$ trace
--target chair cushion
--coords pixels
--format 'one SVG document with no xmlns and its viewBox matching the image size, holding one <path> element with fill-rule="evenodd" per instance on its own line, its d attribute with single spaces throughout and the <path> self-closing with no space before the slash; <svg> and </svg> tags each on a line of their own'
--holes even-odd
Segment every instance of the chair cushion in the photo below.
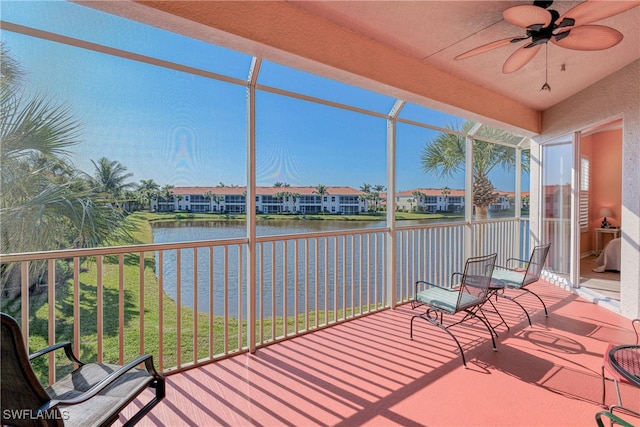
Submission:
<svg viewBox="0 0 640 427">
<path fill-rule="evenodd" d="M 492 278 L 504 282 L 507 287 L 514 288 L 521 288 L 523 285 L 525 277 L 525 271 L 521 272 L 500 268 L 496 267 L 493 272 Z"/>
<path fill-rule="evenodd" d="M 472 295 L 463 292 L 460 303 L 460 307 L 456 308 L 458 301 L 459 291 L 452 291 L 436 287 L 432 287 L 417 293 L 416 299 L 421 302 L 433 307 L 452 314 L 456 313 L 456 311 L 464 309 L 480 303 L 482 300 Z"/>
<path fill-rule="evenodd" d="M 58 406 L 67 425 L 80 426 L 101 425 L 119 413 L 121 409 L 142 392 L 154 378 L 145 370 L 134 368 L 126 373 L 96 396 L 81 404 L 68 406 Z M 83 393 L 115 371 L 121 366 L 98 363 L 92 363 L 80 367 L 46 389 L 53 400 L 63 400 L 75 398 Z"/>
</svg>

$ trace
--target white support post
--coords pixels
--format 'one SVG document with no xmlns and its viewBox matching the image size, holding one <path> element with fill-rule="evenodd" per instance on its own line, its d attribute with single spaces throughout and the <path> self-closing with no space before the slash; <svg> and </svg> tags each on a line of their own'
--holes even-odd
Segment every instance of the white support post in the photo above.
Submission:
<svg viewBox="0 0 640 427">
<path fill-rule="evenodd" d="M 246 212 L 246 226 L 248 242 L 246 261 L 247 295 L 247 335 L 249 351 L 253 354 L 256 350 L 256 267 L 256 200 L 256 134 L 255 103 L 256 99 L 255 88 L 261 62 L 260 58 L 253 57 L 247 81 L 247 186 L 245 202 Z"/>
<path fill-rule="evenodd" d="M 515 216 L 517 220 L 514 225 L 518 228 L 514 232 L 515 237 L 515 241 L 512 247 L 512 252 L 510 256 L 516 258 L 520 258 L 521 237 L 520 228 L 521 230 L 522 202 L 522 150 L 520 146 L 516 146 L 515 153 L 515 195 L 514 193 L 515 201 Z"/>
<path fill-rule="evenodd" d="M 473 153 L 473 137 L 483 124 L 477 122 L 468 133 L 465 139 L 465 222 L 467 225 L 467 233 L 465 233 L 464 246 L 464 258 L 465 260 L 473 255 L 473 246 L 475 241 L 473 219 L 473 174 L 474 170 Z"/>
<path fill-rule="evenodd" d="M 387 256 L 386 261 L 386 270 L 387 300 L 391 308 L 395 308 L 397 301 L 397 260 L 396 219 L 395 215 L 396 205 L 395 195 L 396 191 L 396 120 L 405 102 L 397 99 L 390 112 L 387 121 L 387 204 L 386 219 L 388 231 L 387 236 L 386 252 Z"/>
</svg>

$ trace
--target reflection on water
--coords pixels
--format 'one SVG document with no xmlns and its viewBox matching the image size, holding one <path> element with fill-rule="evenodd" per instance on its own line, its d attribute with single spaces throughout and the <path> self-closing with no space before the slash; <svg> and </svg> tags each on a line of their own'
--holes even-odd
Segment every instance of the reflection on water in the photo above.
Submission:
<svg viewBox="0 0 640 427">
<path fill-rule="evenodd" d="M 301 240 L 297 246 L 291 242 L 266 243 L 258 246 L 257 260 L 258 312 L 263 311 L 266 318 L 275 310 L 280 317 L 285 304 L 289 315 L 295 312 L 296 298 L 300 312 L 304 312 L 306 300 L 311 310 L 329 308 L 370 303 L 370 294 L 383 295 L 382 280 L 375 281 L 372 289 L 362 291 L 374 276 L 383 277 L 384 266 L 384 232 L 327 239 L 322 238 Z M 191 249 L 169 250 L 163 252 L 162 274 L 164 291 L 177 302 L 177 289 L 180 284 L 180 304 L 193 308 L 194 276 L 197 289 L 197 311 L 208 313 L 211 300 L 215 316 L 227 312 L 230 317 L 236 317 L 240 309 L 246 314 L 246 248 L 234 245 L 226 247 L 208 247 Z M 246 236 L 245 221 L 227 220 L 209 221 L 174 221 L 153 224 L 154 243 L 201 241 L 241 238 Z M 257 221 L 256 232 L 258 236 L 293 235 L 327 231 L 384 228 L 386 221 L 300 220 Z M 442 220 L 400 221 L 401 226 L 421 224 L 451 222 Z M 159 252 L 156 252 L 156 275 L 160 274 Z M 178 255 L 180 276 L 178 281 Z"/>
<path fill-rule="evenodd" d="M 311 239 L 304 241 L 297 246 L 291 243 L 286 244 L 286 257 L 284 242 L 259 244 L 257 256 L 262 261 L 258 263 L 259 288 L 263 294 L 257 309 L 262 309 L 267 318 L 274 309 L 281 315 L 286 294 L 288 314 L 294 314 L 297 297 L 299 312 L 303 312 L 307 300 L 312 310 L 316 303 L 316 285 L 318 289 L 317 309 L 324 309 L 326 300 L 328 309 L 333 309 L 337 301 L 337 306 L 365 303 L 369 299 L 351 292 L 351 286 L 363 286 L 363 279 L 370 277 L 377 271 L 383 271 L 383 244 L 375 245 L 376 234 L 338 239 Z M 210 247 L 180 250 L 180 301 L 182 305 L 193 308 L 193 292 L 194 268 L 197 276 L 198 311 L 209 313 L 210 289 L 213 289 L 214 314 L 221 315 L 226 311 L 231 317 L 236 317 L 239 309 L 246 311 L 246 278 L 243 270 L 246 265 L 246 248 L 242 247 L 242 254 L 238 246 L 230 246 L 226 249 L 222 247 Z M 161 243 L 229 239 L 247 236 L 244 221 L 183 221 L 170 223 L 154 224 L 154 242 Z M 385 221 L 263 221 L 256 225 L 256 233 L 260 236 L 305 234 L 314 232 L 385 227 Z M 173 299 L 177 300 L 178 249 L 163 252 L 163 284 L 165 292 Z M 343 272 L 345 268 L 355 271 L 344 284 Z M 159 252 L 156 252 L 156 275 L 160 274 Z M 381 294 L 383 285 L 379 280 L 377 292 Z M 336 282 L 339 295 L 333 295 Z M 382 241 L 382 233 L 377 233 L 378 237 Z M 339 259 L 334 263 L 335 253 Z M 237 300 L 239 288 L 241 299 Z"/>
</svg>

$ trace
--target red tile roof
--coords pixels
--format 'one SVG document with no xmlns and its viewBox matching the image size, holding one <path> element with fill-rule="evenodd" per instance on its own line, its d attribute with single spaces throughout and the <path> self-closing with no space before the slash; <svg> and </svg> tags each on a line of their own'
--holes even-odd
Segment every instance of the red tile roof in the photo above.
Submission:
<svg viewBox="0 0 640 427">
<path fill-rule="evenodd" d="M 246 190 L 246 186 L 238 186 L 236 187 L 227 186 L 223 187 L 174 187 L 172 191 L 177 195 L 202 195 L 208 192 L 217 195 L 242 195 Z M 281 192 L 285 192 L 296 193 L 302 195 L 316 195 L 316 187 L 310 186 L 303 187 L 257 187 L 256 191 L 258 195 L 274 195 Z M 327 187 L 326 195 L 359 195 L 364 193 L 361 191 L 350 187 L 342 186 L 340 187 Z"/>
</svg>

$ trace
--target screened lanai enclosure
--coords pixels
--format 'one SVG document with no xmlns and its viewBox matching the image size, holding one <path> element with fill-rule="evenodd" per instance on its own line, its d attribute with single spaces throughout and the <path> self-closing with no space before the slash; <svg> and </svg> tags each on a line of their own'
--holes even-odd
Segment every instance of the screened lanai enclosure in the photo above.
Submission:
<svg viewBox="0 0 640 427">
<path fill-rule="evenodd" d="M 409 301 L 415 280 L 444 281 L 471 256 L 498 253 L 498 265 L 510 257 L 529 257 L 529 137 L 427 107 L 125 19 L 69 2 L 6 2 L 2 14 L 2 63 L 13 67 L 2 75 L 2 310 L 20 319 L 25 339 L 34 349 L 61 340 L 73 341 L 77 355 L 120 363 L 139 353 L 153 353 L 161 371 L 179 370 L 255 348 Z M 304 188 L 323 205 L 346 189 L 367 209 L 356 216 L 321 210 L 316 216 L 292 212 L 287 218 L 271 218 L 256 210 L 261 187 Z M 544 236 L 551 245 L 547 270 L 567 274 L 563 250 L 567 222 L 565 176 L 545 177 L 546 209 Z M 176 199 L 177 189 L 189 187 L 205 200 L 212 200 L 219 188 L 238 188 L 235 201 L 244 207 L 236 212 L 150 212 L 150 199 Z"/>
</svg>

